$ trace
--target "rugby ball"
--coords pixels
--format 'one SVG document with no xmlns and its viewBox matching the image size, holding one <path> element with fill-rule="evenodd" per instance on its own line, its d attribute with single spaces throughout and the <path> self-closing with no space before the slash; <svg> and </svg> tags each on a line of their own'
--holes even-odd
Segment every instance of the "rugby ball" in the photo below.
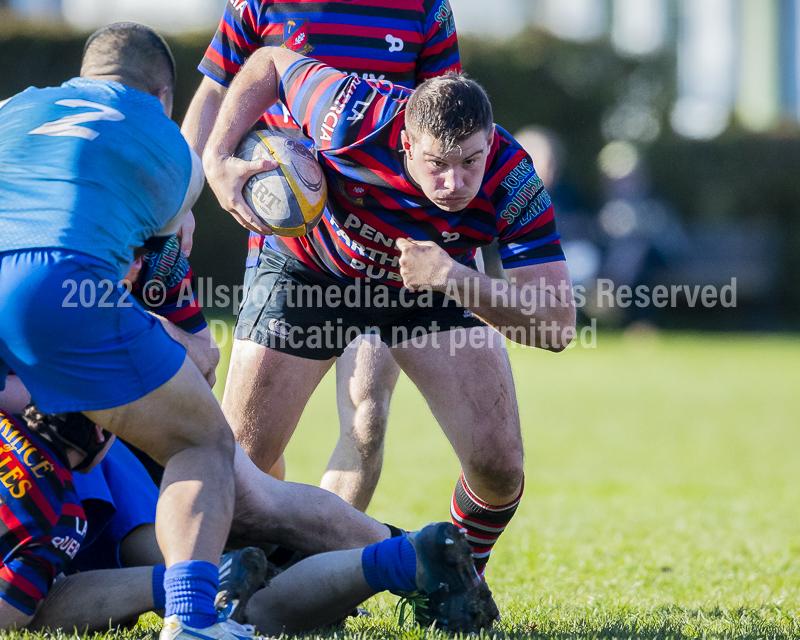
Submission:
<svg viewBox="0 0 800 640">
<path fill-rule="evenodd" d="M 275 235 L 294 237 L 306 235 L 319 221 L 325 206 L 327 190 L 324 174 L 314 154 L 294 138 L 273 131 L 256 131 L 247 135 L 239 145 L 236 156 L 247 161 L 266 159 L 277 160 L 280 164 L 276 169 L 256 174 L 247 181 L 243 189 L 244 199 L 263 223 L 269 227 Z"/>
</svg>

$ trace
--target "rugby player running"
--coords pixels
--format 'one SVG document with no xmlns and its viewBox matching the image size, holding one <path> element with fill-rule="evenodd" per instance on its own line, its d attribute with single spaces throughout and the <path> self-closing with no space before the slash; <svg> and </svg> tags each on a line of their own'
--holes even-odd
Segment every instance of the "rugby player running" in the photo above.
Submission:
<svg viewBox="0 0 800 640">
<path fill-rule="evenodd" d="M 292 329 L 289 339 L 274 338 L 261 355 L 258 371 L 260 394 L 282 398 L 273 405 L 270 424 L 243 435 L 261 454 L 261 463 L 272 464 L 280 456 L 296 424 L 287 416 L 300 411 L 324 372 L 342 352 L 336 345 L 311 345 L 301 338 L 321 331 L 325 321 L 349 327 L 377 327 L 397 362 L 421 391 L 463 466 L 451 502 L 452 519 L 467 529 L 478 569 L 482 571 L 496 540 L 515 513 L 523 488 L 523 447 L 513 381 L 503 338 L 552 351 L 562 351 L 575 334 L 575 314 L 571 285 L 550 201 L 529 157 L 511 136 L 493 123 L 490 101 L 479 85 L 457 74 L 427 80 L 413 92 L 390 83 L 361 80 L 285 49 L 271 48 L 255 51 L 229 88 L 203 156 L 207 177 L 220 202 L 244 226 L 263 235 L 269 232 L 242 199 L 242 185 L 252 174 L 275 167 L 271 161 L 245 162 L 232 156 L 240 140 L 266 109 L 281 100 L 316 146 L 328 184 L 329 210 L 309 236 L 286 242 L 294 257 L 270 253 L 271 272 L 262 275 L 261 286 L 271 286 L 276 296 L 259 321 L 281 320 Z M 362 308 L 325 308 L 325 301 L 314 298 L 306 308 L 287 303 L 289 294 L 304 285 L 343 289 L 363 283 L 366 277 L 390 290 L 392 305 L 362 304 Z M 477 249 L 496 239 L 511 285 L 478 273 L 467 266 Z M 446 303 L 445 290 L 464 307 Z M 410 335 L 427 337 L 417 349 Z M 291 380 L 291 396 L 286 397 L 286 380 Z"/>
<path fill-rule="evenodd" d="M 384 79 L 411 89 L 428 78 L 461 69 L 454 18 L 448 0 L 408 0 L 403 7 L 389 6 L 382 0 L 368 0 L 355 3 L 344 0 L 310 3 L 289 3 L 278 0 L 229 1 L 218 29 L 198 69 L 206 76 L 197 91 L 182 124 L 182 132 L 201 155 L 227 88 L 247 57 L 262 46 L 282 46 L 363 78 Z M 379 481 L 390 401 L 400 371 L 385 346 L 375 335 L 359 335 L 337 360 L 336 367 L 340 436 L 320 484 L 364 512 L 367 508 Z M 288 421 L 277 428 L 287 430 L 298 421 L 304 402 L 297 403 L 295 412 L 275 412 L 276 397 L 260 393 L 262 358 L 268 338 L 252 324 L 266 304 L 265 297 L 250 288 L 266 266 L 260 255 L 276 251 L 292 254 L 292 248 L 280 238 L 250 232 L 245 294 L 238 318 L 222 404 L 224 414 L 246 452 L 260 468 L 283 480 L 286 468 L 282 457 L 274 464 L 269 450 L 264 460 L 257 441 L 246 437 L 279 419 Z M 255 125 L 302 139 L 307 144 L 312 144 L 285 108 L 277 104 L 262 115 Z M 184 243 L 192 230 L 183 233 Z"/>
</svg>

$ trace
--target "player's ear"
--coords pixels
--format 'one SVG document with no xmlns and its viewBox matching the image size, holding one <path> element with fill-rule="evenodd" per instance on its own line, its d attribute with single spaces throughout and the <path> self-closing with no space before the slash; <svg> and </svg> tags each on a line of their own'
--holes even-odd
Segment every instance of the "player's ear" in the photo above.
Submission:
<svg viewBox="0 0 800 640">
<path fill-rule="evenodd" d="M 410 137 L 407 130 L 401 130 L 401 141 L 403 149 L 406 153 L 409 153 L 411 148 L 411 142 Z"/>
<path fill-rule="evenodd" d="M 494 127 L 493 125 L 490 129 L 487 141 L 487 146 L 491 147 L 493 143 L 494 137 Z"/>
<path fill-rule="evenodd" d="M 156 91 L 155 95 L 161 102 L 164 108 L 165 114 L 171 119 L 173 104 L 173 90 L 171 86 L 166 85 L 161 87 Z"/>
</svg>

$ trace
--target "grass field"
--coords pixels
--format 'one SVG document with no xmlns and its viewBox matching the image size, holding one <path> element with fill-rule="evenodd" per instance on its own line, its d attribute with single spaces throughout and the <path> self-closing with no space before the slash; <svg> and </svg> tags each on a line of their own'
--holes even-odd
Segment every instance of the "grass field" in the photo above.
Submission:
<svg viewBox="0 0 800 640">
<path fill-rule="evenodd" d="M 504 617 L 496 632 L 499 637 L 588 638 L 799 638 L 800 628 L 800 393 L 797 388 L 800 338 L 681 335 L 622 337 L 600 333 L 595 349 L 573 349 L 557 356 L 528 349 L 511 349 L 527 451 L 525 496 L 517 515 L 495 550 L 486 573 Z M 418 392 L 402 377 L 392 405 L 384 473 L 369 514 L 408 529 L 448 517 L 448 503 L 459 466 Z M 289 479 L 317 484 L 336 438 L 333 379 L 329 375 L 310 403 L 287 453 Z M 394 597 L 379 597 L 365 605 L 375 616 L 323 637 L 427 637 L 435 634 L 418 630 L 399 631 L 393 620 Z M 131 636 L 140 637 L 149 627 L 141 625 Z"/>
</svg>

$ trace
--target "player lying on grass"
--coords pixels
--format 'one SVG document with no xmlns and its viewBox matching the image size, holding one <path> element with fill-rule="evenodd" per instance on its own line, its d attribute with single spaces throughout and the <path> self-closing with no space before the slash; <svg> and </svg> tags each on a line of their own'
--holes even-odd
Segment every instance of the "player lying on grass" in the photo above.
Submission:
<svg viewBox="0 0 800 640">
<path fill-rule="evenodd" d="M 248 229 L 270 233 L 243 200 L 242 185 L 253 174 L 276 167 L 269 161 L 247 163 L 232 156 L 240 141 L 261 114 L 280 99 L 315 145 L 328 186 L 328 208 L 317 227 L 305 237 L 280 239 L 292 256 L 261 250 L 261 275 L 250 285 L 271 296 L 269 306 L 258 316 L 237 318 L 237 335 L 259 332 L 274 336 L 267 346 L 243 339 L 237 344 L 243 360 L 252 365 L 237 383 L 244 407 L 286 397 L 286 380 L 291 380 L 291 402 L 271 402 L 269 418 L 238 434 L 266 468 L 279 458 L 313 389 L 346 346 L 336 340 L 311 340 L 334 329 L 342 335 L 376 328 L 398 363 L 421 391 L 458 456 L 463 471 L 456 483 L 451 504 L 452 519 L 467 529 L 478 568 L 482 571 L 494 544 L 516 512 L 523 488 L 523 446 L 511 369 L 503 338 L 553 351 L 563 350 L 574 336 L 575 316 L 571 285 L 550 201 L 528 155 L 506 132 L 493 124 L 491 105 L 480 86 L 456 74 L 428 80 L 412 92 L 387 82 L 373 82 L 350 76 L 282 48 L 259 49 L 248 60 L 228 90 L 203 156 L 207 177 L 223 207 Z M 469 266 L 478 248 L 496 240 L 511 285 L 478 273 Z M 289 336 L 284 340 L 269 324 L 281 320 Z M 359 304 L 345 304 L 358 286 L 363 294 Z M 368 279 L 373 293 L 368 301 L 363 283 Z M 324 296 L 299 295 L 317 288 Z"/>
<path fill-rule="evenodd" d="M 53 587 L 53 578 L 70 568 L 74 558 L 79 566 L 86 568 L 80 557 L 96 545 L 78 553 L 93 522 L 87 520 L 73 482 L 73 471 L 91 471 L 109 450 L 113 437 L 80 413 L 44 415 L 31 404 L 24 414 L 25 426 L 0 410 L 0 438 L 4 455 L 0 461 L 6 472 L 0 485 L 2 533 L 0 537 L 0 629 L 57 627 L 95 630 L 134 620 L 142 613 L 165 607 L 164 565 L 86 571 L 58 579 Z M 419 589 L 430 595 L 431 621 L 453 631 L 476 631 L 491 624 L 497 611 L 472 566 L 470 550 L 462 534 L 452 525 L 443 523 L 407 536 L 399 536 L 363 549 L 322 554 L 302 561 L 280 574 L 268 587 L 251 594 L 264 576 L 266 560 L 261 561 L 261 575 L 249 575 L 245 567 L 224 567 L 240 581 L 226 581 L 228 599 L 238 598 L 249 619 L 270 633 L 307 630 L 337 620 L 373 594 L 387 589 L 411 592 Z M 166 633 L 186 627 L 170 617 L 165 622 Z M 153 540 L 149 553 L 152 558 L 159 553 Z M 230 556 L 229 563 L 243 556 Z M 142 537 L 138 546 L 147 545 Z"/>
</svg>

